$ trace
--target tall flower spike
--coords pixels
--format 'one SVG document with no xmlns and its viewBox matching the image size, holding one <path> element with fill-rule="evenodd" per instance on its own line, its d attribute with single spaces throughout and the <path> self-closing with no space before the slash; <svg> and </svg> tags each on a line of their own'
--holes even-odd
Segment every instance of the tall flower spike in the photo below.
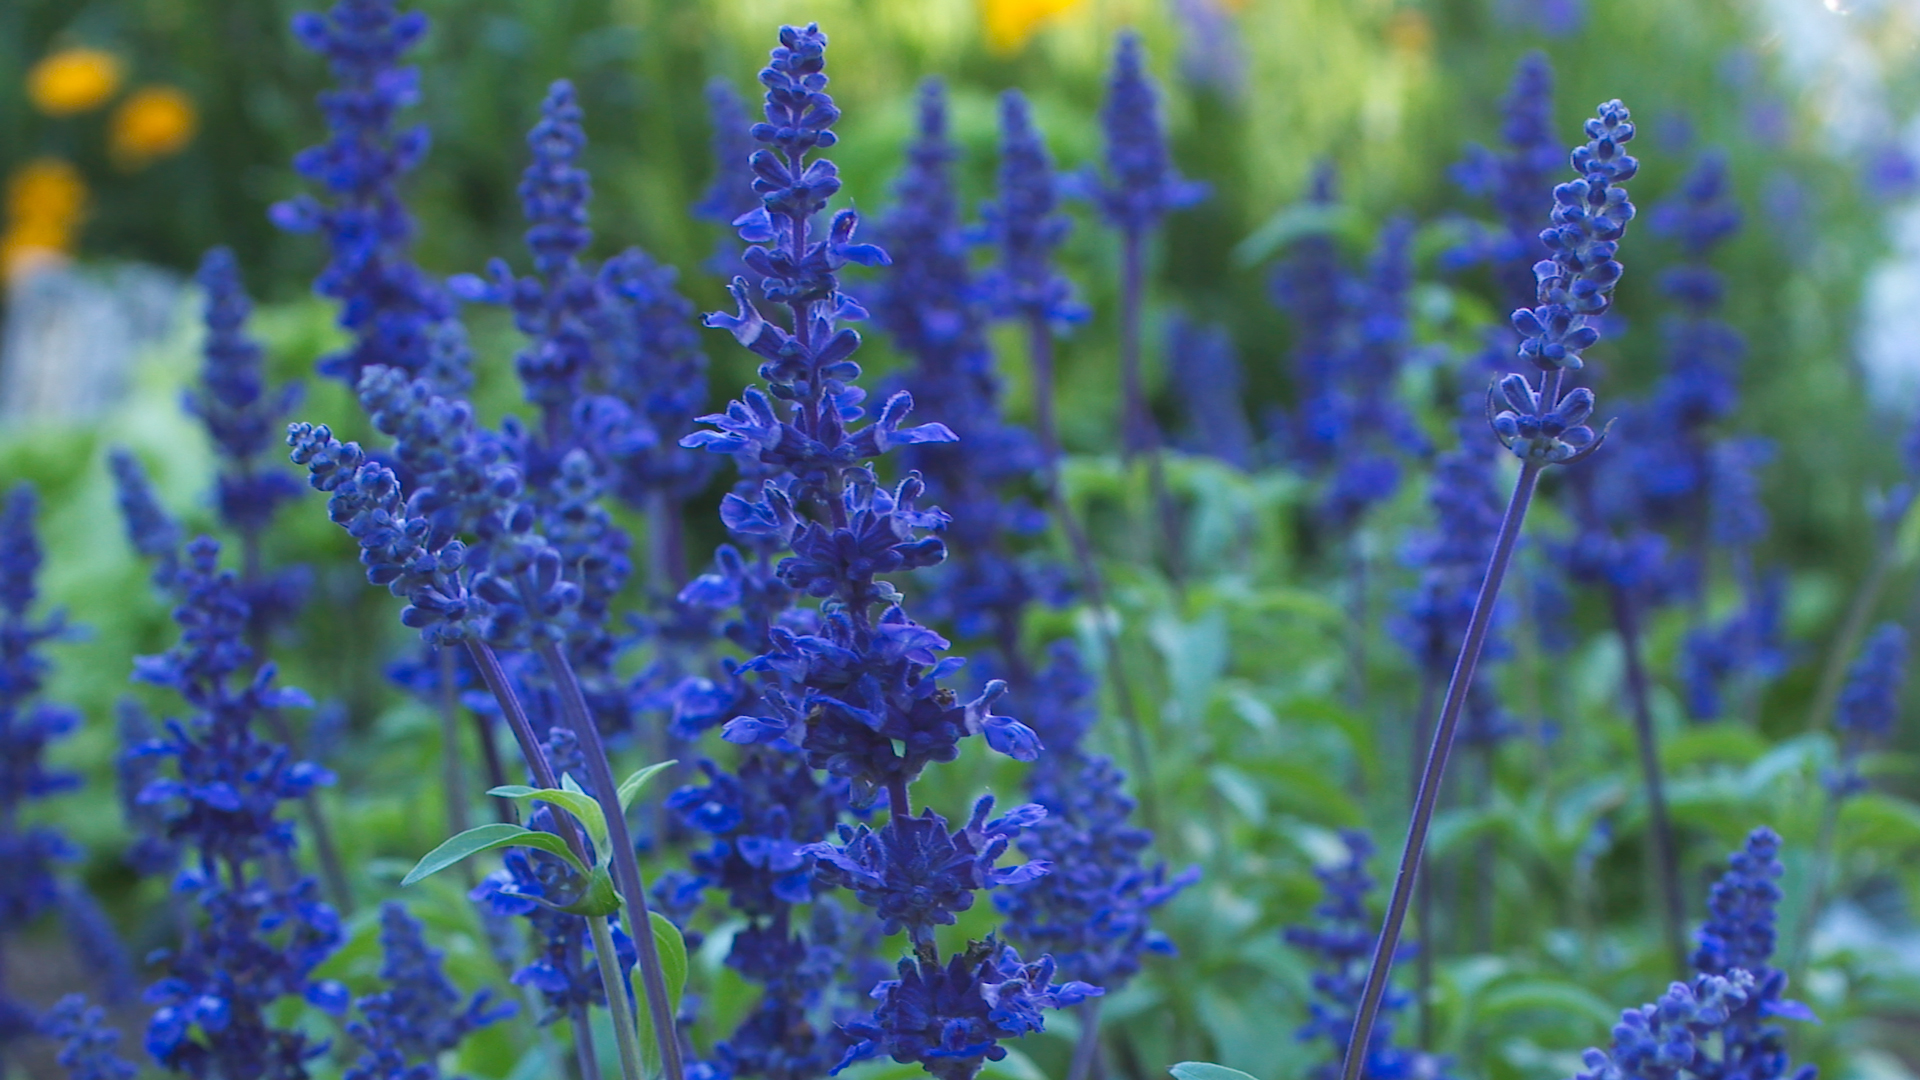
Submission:
<svg viewBox="0 0 1920 1080">
<path fill-rule="evenodd" d="M 138 1069 L 119 1055 L 120 1032 L 105 1026 L 105 1012 L 100 1006 L 89 1006 L 82 995 L 69 995 L 56 1004 L 39 1022 L 42 1034 L 63 1043 L 56 1058 L 70 1080 L 135 1080 Z"/>
<path fill-rule="evenodd" d="M 300 494 L 302 489 L 293 478 L 259 460 L 278 440 L 282 418 L 300 396 L 297 384 L 273 388 L 267 386 L 263 350 L 246 332 L 252 305 L 243 288 L 234 256 L 227 248 L 213 248 L 204 256 L 196 278 L 204 293 L 203 318 L 206 332 L 200 388 L 187 394 L 186 408 L 203 422 L 223 463 L 219 480 L 218 503 L 222 520 L 244 535 L 262 530 L 282 503 Z"/>
<path fill-rule="evenodd" d="M 1333 1080 L 1340 1075 L 1340 1062 L 1346 1053 L 1365 979 L 1365 962 L 1375 949 L 1367 898 L 1375 883 L 1365 867 L 1375 848 L 1366 833 L 1348 829 L 1340 835 L 1347 852 L 1344 861 L 1314 870 L 1325 893 L 1323 902 L 1314 909 L 1319 925 L 1288 927 L 1283 934 L 1288 944 L 1316 955 L 1321 966 L 1311 979 L 1317 999 L 1309 1004 L 1310 1019 L 1296 1034 L 1302 1042 L 1326 1038 L 1334 1054 L 1310 1073 L 1314 1080 Z M 1395 1046 L 1392 1025 L 1384 1020 L 1375 1023 L 1368 1046 L 1364 1076 L 1378 1078 L 1405 1076 L 1445 1080 L 1448 1062 L 1419 1051 Z M 1408 1003 L 1407 995 L 1389 990 L 1382 1011 L 1398 1011 Z"/>
<path fill-rule="evenodd" d="M 1841 738 L 1841 761 L 1837 774 L 1827 781 L 1836 795 L 1844 796 L 1864 790 L 1866 783 L 1859 773 L 1860 757 L 1868 750 L 1889 741 L 1900 714 L 1900 699 L 1905 681 L 1908 658 L 1908 637 L 1901 625 L 1889 622 L 1877 628 L 1854 661 L 1834 714 L 1834 725 Z"/>
<path fill-rule="evenodd" d="M 1583 423 L 1593 409 L 1593 395 L 1582 386 L 1562 394 L 1563 371 L 1579 358 L 1565 349 L 1570 341 L 1585 348 L 1598 339 L 1598 330 L 1586 324 L 1587 314 L 1605 310 L 1621 267 L 1612 257 L 1633 209 L 1618 182 L 1630 177 L 1638 165 L 1619 148 L 1634 132 L 1628 112 L 1619 101 L 1609 101 L 1586 126 L 1589 143 L 1574 149 L 1570 162 L 1583 179 L 1554 189 L 1553 227 L 1541 236 L 1555 257 L 1536 265 L 1538 307 L 1514 312 L 1515 328 L 1528 336 L 1536 326 L 1547 339 L 1530 337 L 1520 355 L 1547 363 L 1538 390 L 1522 375 L 1511 375 L 1489 390 L 1488 416 L 1497 439 L 1522 462 L 1441 708 L 1416 792 L 1406 842 L 1353 1027 L 1341 1080 L 1361 1080 L 1368 1056 L 1355 1048 L 1367 1046 L 1384 998 L 1460 719 L 1467 703 L 1500 590 L 1541 472 L 1549 465 L 1576 460 L 1593 452 L 1601 443 Z M 1665 872 L 1671 936 L 1677 937 L 1676 876 Z M 1640 721 L 1644 761 L 1652 761 L 1647 722 Z M 1649 767 L 1649 798 L 1657 802 L 1658 769 Z M 1491 402 L 1497 391 L 1511 407 L 1495 415 Z"/>
<path fill-rule="evenodd" d="M 140 556 L 154 563 L 153 580 L 158 587 L 169 588 L 177 568 L 182 536 L 178 524 L 161 505 L 143 465 L 130 451 L 117 446 L 109 452 L 109 464 L 123 521 L 130 544 Z"/>
<path fill-rule="evenodd" d="M 1036 870 L 996 868 L 1010 834 L 1031 821 L 1028 810 L 988 823 L 985 803 L 957 834 L 935 813 L 912 816 L 908 787 L 928 763 L 954 760 L 962 737 L 982 734 L 992 749 L 1030 762 L 1041 748 L 1029 727 L 991 710 L 1006 685 L 995 680 L 972 703 L 939 686 L 963 661 L 940 657 L 948 642 L 905 614 L 900 593 L 882 575 L 938 564 L 946 555 L 939 537 L 948 515 L 918 505 L 926 485 L 913 472 L 889 491 L 865 463 L 895 448 L 954 441 L 953 432 L 940 424 L 904 427 L 913 400 L 896 392 L 863 427 L 856 333 L 838 324 L 866 313 L 839 291 L 837 271 L 848 262 L 887 265 L 882 249 L 853 241 L 857 218 L 847 209 L 832 216 L 825 238 L 815 240 L 811 223 L 840 185 L 833 163 L 813 154 L 834 145 L 838 110 L 826 91 L 825 36 L 813 25 L 783 28 L 762 79 L 766 122 L 753 126 L 755 186 L 762 206 L 735 220 L 758 284 L 736 276 L 732 286 L 738 314 L 713 313 L 706 318 L 760 357 L 767 393 L 753 387 L 681 444 L 733 455 L 752 476 L 721 504 L 722 521 L 734 535 L 769 553 L 791 549 L 776 571 L 787 588 L 822 599 L 819 611 L 766 628 L 766 651 L 740 668 L 758 684 L 757 715 L 738 715 L 724 727 L 725 738 L 762 754 L 797 747 L 807 764 L 848 783 L 860 805 L 886 791 L 891 819 L 880 833 L 867 828 L 796 853 L 780 839 L 751 853 L 788 901 L 798 896 L 795 853 L 833 867 L 823 880 L 844 880 L 887 921 L 915 929 L 915 957 L 903 962 L 901 979 L 879 983 L 873 1017 L 842 1026 L 855 1042 L 838 1067 L 884 1052 L 959 1080 L 1006 1054 L 996 1043 L 1041 1028 L 1040 1009 L 1082 1000 L 1092 988 L 1053 985 L 1051 960 L 1027 964 L 994 942 L 975 943 L 943 965 L 929 929 L 971 903 L 970 891 Z M 718 561 L 734 571 L 698 579 L 683 595 L 750 606 L 744 563 L 735 549 L 723 548 Z M 769 986 L 801 960 L 801 949 L 775 924 L 776 961 L 761 973 Z M 780 1022 L 791 1010 L 763 1013 L 749 1023 Z"/>
<path fill-rule="evenodd" d="M 347 1005 L 344 987 L 311 976 L 340 943 L 339 919 L 307 877 L 285 883 L 287 862 L 295 843 L 292 823 L 279 817 L 280 805 L 332 780 L 324 770 L 295 759 L 291 748 L 262 739 L 253 726 L 267 710 L 311 705 L 300 691 L 273 687 L 273 665 L 257 663 L 243 640 L 249 613 L 235 576 L 218 568 L 219 545 L 203 536 L 190 544 L 179 579 L 181 641 L 165 654 L 136 660 L 136 678 L 175 691 L 190 710 L 188 717 L 168 722 L 166 735 L 141 747 L 141 754 L 172 762 L 173 768 L 149 781 L 138 801 L 164 808 L 167 835 L 191 848 L 192 858 L 176 876 L 174 890 L 191 895 L 205 916 L 177 949 L 164 955 L 168 973 L 146 996 L 157 1007 L 147 1027 L 146 1048 L 161 1064 L 200 1080 L 273 1077 L 303 1080 L 307 1062 L 325 1049 L 298 1030 L 274 1027 L 273 1006 L 283 998 L 301 998 L 325 1011 L 339 1012 Z"/>
<path fill-rule="evenodd" d="M 387 902 L 381 909 L 382 978 L 386 989 L 357 999 L 355 1005 L 362 1018 L 348 1025 L 349 1033 L 363 1048 L 362 1058 L 345 1074 L 353 1080 L 425 1080 L 437 1071 L 436 1060 L 441 1053 L 455 1048 L 471 1032 L 514 1013 L 513 1004 L 490 1005 L 490 994 L 483 990 L 465 1002 L 442 972 L 442 954 L 426 945 L 421 926 L 399 902 Z"/>
<path fill-rule="evenodd" d="M 1539 238 L 1538 223 L 1542 191 L 1549 188 L 1566 152 L 1554 133 L 1552 119 L 1554 71 L 1545 54 L 1531 51 L 1519 60 L 1507 97 L 1503 100 L 1501 131 L 1504 154 L 1476 145 L 1470 146 L 1464 159 L 1448 170 L 1451 177 L 1466 193 L 1487 198 L 1498 218 L 1498 228 L 1472 228 L 1464 244 L 1444 254 L 1443 263 L 1457 268 L 1482 262 L 1490 264 L 1507 305 L 1524 305 L 1532 300 L 1536 289 L 1533 267 L 1547 251 Z M 1503 365 L 1507 354 L 1495 358 Z"/>
<path fill-rule="evenodd" d="M 1100 115 L 1105 136 L 1107 178 L 1104 184 L 1090 177 L 1087 182 L 1102 212 L 1115 227 L 1124 231 L 1144 231 L 1157 226 L 1167 213 L 1191 207 L 1208 197 L 1210 186 L 1182 178 L 1171 161 L 1156 88 L 1145 70 L 1140 37 L 1135 31 L 1123 31 L 1118 39 L 1108 93 Z"/>
<path fill-rule="evenodd" d="M 1816 1020 L 1803 1003 L 1783 998 L 1787 976 L 1770 964 L 1775 943 L 1775 909 L 1781 897 L 1780 837 L 1762 826 L 1751 833 L 1742 849 L 1730 856 L 1728 871 L 1714 887 L 1694 964 L 1700 974 L 1689 983 L 1674 983 L 1659 1002 L 1623 1012 L 1610 1053 L 1590 1048 L 1583 1057 L 1587 1069 L 1574 1080 L 1713 1080 L 1734 1075 L 1759 1080 L 1813 1080 L 1817 1072 L 1811 1064 L 1795 1068 L 1786 1047 L 1786 1033 L 1773 1020 Z"/>
<path fill-rule="evenodd" d="M 1587 143 L 1573 151 L 1570 163 L 1582 178 L 1554 187 L 1553 226 L 1539 234 L 1551 257 L 1535 264 L 1534 272 L 1538 287 L 1536 306 L 1513 312 L 1513 326 L 1524 338 L 1520 353 L 1543 372 L 1581 368 L 1581 352 L 1598 340 L 1599 332 L 1589 321 L 1607 311 L 1622 268 L 1613 255 L 1636 210 L 1621 185 L 1636 175 L 1639 162 L 1622 148 L 1636 134 L 1628 109 L 1617 100 L 1602 104 L 1596 117 L 1586 122 Z"/>
<path fill-rule="evenodd" d="M 738 219 L 761 205 L 753 186 L 754 176 L 750 161 L 757 147 L 744 101 L 725 81 L 717 78 L 707 84 L 705 94 L 712 131 L 713 175 L 700 201 L 690 207 L 695 218 L 730 227 Z M 705 267 L 727 280 L 746 271 L 738 247 L 730 237 L 721 237 Z"/>
<path fill-rule="evenodd" d="M 1037 318 L 1059 327 L 1085 320 L 1088 310 L 1075 300 L 1071 283 L 1052 269 L 1053 254 L 1072 229 L 1072 219 L 1058 210 L 1058 185 L 1048 150 L 1032 120 L 1027 100 L 1016 91 L 1007 91 L 1000 99 L 1001 133 L 998 200 L 981 206 L 984 234 L 999 249 L 999 259 L 982 284 L 999 315 Z"/>
<path fill-rule="evenodd" d="M 414 223 L 399 195 L 399 183 L 422 161 L 430 141 L 424 125 L 396 131 L 396 115 L 418 100 L 418 71 L 399 62 L 425 35 L 428 20 L 420 12 L 399 13 L 393 0 L 339 0 L 327 16 L 304 11 L 292 20 L 293 34 L 304 47 L 327 58 L 337 84 L 319 98 L 329 126 L 329 139 L 296 155 L 295 170 L 324 190 L 327 202 L 306 194 L 274 206 L 270 216 L 282 230 L 323 234 L 330 260 L 315 283 L 315 291 L 340 303 L 339 324 L 354 337 L 353 345 L 320 361 L 320 373 L 355 387 L 366 366 L 396 367 L 449 391 L 464 388 L 471 380 L 465 335 L 445 291 L 410 260 Z"/>
</svg>

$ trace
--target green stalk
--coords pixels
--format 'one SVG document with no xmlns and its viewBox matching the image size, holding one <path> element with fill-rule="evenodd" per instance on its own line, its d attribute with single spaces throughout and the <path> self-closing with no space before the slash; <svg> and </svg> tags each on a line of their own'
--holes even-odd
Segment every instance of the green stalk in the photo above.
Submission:
<svg viewBox="0 0 1920 1080">
<path fill-rule="evenodd" d="M 619 965 L 611 934 L 604 917 L 590 915 L 587 919 L 592 936 L 596 957 L 596 963 L 608 1001 L 625 1080 L 646 1080 L 641 1058 L 635 1015 Z M 663 1043 L 674 1033 L 670 1030 L 660 1039 Z"/>
</svg>

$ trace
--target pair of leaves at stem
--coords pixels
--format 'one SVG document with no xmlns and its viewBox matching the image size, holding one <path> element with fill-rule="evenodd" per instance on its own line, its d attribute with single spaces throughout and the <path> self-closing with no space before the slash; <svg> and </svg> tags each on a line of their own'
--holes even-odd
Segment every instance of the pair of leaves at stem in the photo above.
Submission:
<svg viewBox="0 0 1920 1080">
<path fill-rule="evenodd" d="M 547 803 L 573 816 L 585 830 L 597 859 L 591 868 L 560 836 L 505 822 L 474 827 L 448 839 L 419 861 L 401 883 L 408 886 L 471 856 L 499 848 L 519 846 L 545 851 L 561 859 L 587 880 L 587 889 L 578 900 L 562 906 L 538 897 L 526 897 L 556 910 L 589 918 L 603 918 L 618 915 L 622 901 L 610 872 L 612 849 L 605 813 L 600 803 L 568 776 L 563 776 L 561 789 L 539 789 L 524 785 L 509 785 L 493 788 L 488 795 Z M 669 1000 L 669 1013 L 677 1013 L 689 969 L 684 937 L 668 918 L 649 910 L 650 929 L 660 961 Z M 638 769 L 619 785 L 617 794 L 620 810 L 625 811 L 650 781 L 676 761 L 667 761 Z M 660 1068 L 659 1048 L 648 1008 L 637 1009 L 638 1036 L 650 1071 Z M 646 1001 L 642 986 L 629 985 L 635 1003 Z M 637 965 L 629 976 L 630 980 L 641 977 Z"/>
<path fill-rule="evenodd" d="M 421 859 L 402 881 L 403 886 L 413 884 L 472 856 L 494 849 L 516 846 L 534 848 L 558 857 L 589 881 L 583 896 L 568 905 L 555 904 L 540 898 L 528 897 L 556 910 L 584 916 L 616 915 L 621 901 L 610 872 L 611 846 L 605 814 L 599 802 L 587 793 L 569 776 L 563 776 L 561 789 L 540 789 L 522 785 L 506 785 L 489 790 L 488 794 L 499 797 L 544 802 L 572 815 L 583 827 L 596 855 L 596 864 L 591 867 L 558 835 L 508 823 L 493 823 L 472 828 L 451 837 Z M 653 777 L 676 762 L 667 761 L 639 769 L 622 782 L 617 793 L 620 808 L 625 811 Z"/>
</svg>

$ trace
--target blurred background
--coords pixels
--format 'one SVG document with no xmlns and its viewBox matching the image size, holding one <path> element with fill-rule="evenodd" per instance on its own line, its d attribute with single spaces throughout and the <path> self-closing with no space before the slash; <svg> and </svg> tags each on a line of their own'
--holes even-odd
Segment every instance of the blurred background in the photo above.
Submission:
<svg viewBox="0 0 1920 1080">
<path fill-rule="evenodd" d="M 523 139 L 551 79 L 572 78 L 587 118 L 598 255 L 637 244 L 681 269 L 683 287 L 703 309 L 723 306 L 724 285 L 705 268 L 724 230 L 688 215 L 714 171 L 704 86 L 719 78 L 746 95 L 781 22 L 819 21 L 831 37 L 845 202 L 883 208 L 913 125 L 913 86 L 932 75 L 948 83 L 969 206 L 991 193 L 997 93 L 1023 88 L 1063 170 L 1100 154 L 1099 109 L 1115 31 L 1138 27 L 1161 85 L 1179 167 L 1215 193 L 1167 229 L 1151 288 L 1150 343 L 1179 315 L 1225 326 L 1242 360 L 1248 418 L 1291 404 L 1289 323 L 1268 297 L 1270 264 L 1305 232 L 1330 232 L 1357 260 L 1383 221 L 1403 212 L 1419 220 L 1415 339 L 1429 368 L 1479 349 L 1482 329 L 1505 318 L 1486 270 L 1448 274 L 1438 264 L 1467 216 L 1487 216 L 1448 175 L 1469 143 L 1498 144 L 1501 100 L 1520 56 L 1543 49 L 1558 72 L 1555 118 L 1568 143 L 1596 101 L 1625 98 L 1641 127 L 1639 205 L 1670 195 L 1707 149 L 1725 151 L 1747 225 L 1717 262 L 1729 277 L 1726 317 L 1749 337 L 1738 427 L 1772 437 L 1780 450 L 1762 479 L 1774 526 L 1762 557 L 1792 570 L 1786 622 L 1805 654 L 1769 691 L 1762 730 L 1797 731 L 1825 643 L 1874 552 L 1866 490 L 1896 480 L 1920 372 L 1920 1 L 1888 0 L 542 0 L 422 0 L 434 28 L 415 55 L 433 148 L 409 187 L 420 265 L 439 275 L 481 270 L 490 256 L 520 257 Z M 355 412 L 341 388 L 312 378 L 312 360 L 338 343 L 331 308 L 309 294 L 321 247 L 270 225 L 266 208 L 303 190 L 289 162 L 324 131 L 313 101 L 328 73 L 288 32 L 296 0 L 8 0 L 0 5 L 0 173 L 5 183 L 0 351 L 0 483 L 33 478 L 46 498 L 47 592 L 91 631 L 65 650 L 51 694 L 102 719 L 125 689 L 126 657 L 166 646 L 166 612 L 122 538 L 100 458 L 109 442 L 134 446 L 189 526 L 213 519 L 203 493 L 211 455 L 178 398 L 197 365 L 191 268 L 216 243 L 238 254 L 277 377 L 307 382 L 305 417 L 336 422 Z M 357 822 L 371 851 L 397 856 L 428 837 L 410 816 L 426 796 L 384 792 L 382 782 L 426 772 L 431 720 L 394 704 L 379 662 L 397 636 L 386 596 L 361 584 L 348 544 L 310 502 L 271 541 L 280 560 L 322 562 L 304 649 L 287 651 L 288 680 L 343 705 L 362 739 Z M 1285 883 L 1237 895 L 1229 878 L 1184 915 L 1209 986 L 1167 1045 L 1249 1067 L 1299 1065 L 1268 1016 L 1233 1003 L 1256 976 L 1201 924 L 1249 927 L 1300 915 L 1312 902 L 1311 843 L 1292 834 L 1244 869 Z M 1323 694 L 1342 660 L 1324 608 L 1290 593 L 1270 609 L 1154 622 L 1138 646 L 1163 661 L 1166 700 L 1199 693 L 1202 713 L 1267 678 L 1275 655 L 1300 658 L 1284 677 Z M 1064 436 L 1092 476 L 1115 437 L 1114 240 L 1081 204 L 1064 266 L 1099 316 L 1062 346 Z M 1875 933 L 1910 981 L 1870 982 L 1869 1029 L 1839 1027 L 1819 1051 L 1862 1080 L 1916 1075 L 1920 948 L 1902 899 Z M 1675 259 L 1675 243 L 1639 233 L 1598 368 L 1610 392 L 1635 393 L 1661 371 L 1654 267 Z M 1458 996 L 1447 1041 L 1483 1075 L 1547 1075 L 1606 1028 L 1593 986 L 1568 1020 L 1476 1042 Z M 472 309 L 480 407 L 490 423 L 517 402 L 506 316 Z M 1919 880 L 1920 818 L 1896 814 L 1876 826 L 1862 880 Z M 1724 800 L 1765 803 L 1778 789 L 1692 792 L 1679 814 L 1724 849 L 1752 820 L 1713 821 Z M 1249 794 L 1214 772 L 1214 803 L 1285 823 L 1323 790 Z M 1615 655 L 1569 667 L 1565 722 L 1605 709 Z M 1183 431 L 1180 356 L 1148 354 L 1156 406 L 1170 431 Z M 99 720 L 59 752 L 98 775 L 111 770 L 111 723 Z M 63 810 L 82 844 L 110 846 L 120 827 L 115 806 Z M 713 346 L 717 405 L 752 376 L 743 352 Z M 1282 573 L 1311 560 L 1283 523 L 1261 565 Z M 1338 177 L 1335 213 L 1304 213 L 1301 203 L 1323 163 Z M 1279 611 L 1289 624 L 1237 656 L 1226 636 Z M 99 895 L 136 887 L 123 867 L 101 858 L 87 869 Z M 1448 992 L 1469 996 L 1500 984 L 1501 972 L 1460 969 Z M 1372 817 L 1395 843 L 1405 816 L 1353 805 L 1320 817 Z M 1905 557 L 1889 594 L 1908 615 L 1919 576 Z M 1276 503 L 1252 482 L 1220 496 L 1266 513 Z M 1027 418 L 1024 374 L 1008 368 L 1011 412 Z M 1296 961 L 1291 978 L 1262 1000 L 1283 1002 L 1305 984 Z M 865 358 L 884 370 L 889 346 L 877 333 Z M 1872 1052 L 1840 1053 L 1864 1029 Z M 1677 629 L 1651 646 L 1669 662 Z"/>
</svg>

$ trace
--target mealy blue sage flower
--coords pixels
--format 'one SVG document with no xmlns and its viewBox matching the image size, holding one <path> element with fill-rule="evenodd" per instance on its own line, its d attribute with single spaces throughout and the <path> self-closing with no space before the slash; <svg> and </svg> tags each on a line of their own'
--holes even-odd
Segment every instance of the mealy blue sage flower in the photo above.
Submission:
<svg viewBox="0 0 1920 1080">
<path fill-rule="evenodd" d="M 422 928 L 402 904 L 390 901 L 381 907 L 382 990 L 356 999 L 353 1006 L 360 1016 L 347 1024 L 349 1034 L 361 1048 L 361 1056 L 344 1072 L 348 1080 L 429 1080 L 438 1075 L 437 1056 L 456 1047 L 469 1033 L 513 1014 L 513 1003 L 495 1004 L 484 989 L 467 1000 L 447 979 L 442 968 L 443 955 L 426 944 Z"/>
<path fill-rule="evenodd" d="M 1794 1067 L 1786 1046 L 1786 1033 L 1774 1020 L 1815 1020 L 1806 1005 L 1783 997 L 1787 975 L 1770 964 L 1776 941 L 1776 909 L 1782 894 L 1776 882 L 1784 870 L 1778 858 L 1781 840 L 1764 826 L 1753 831 L 1742 848 L 1729 858 L 1729 869 L 1714 886 L 1709 901 L 1710 917 L 1701 929 L 1693 963 L 1699 974 L 1689 982 L 1674 982 L 1658 1002 L 1623 1012 L 1609 1051 L 1590 1049 L 1585 1054 L 1586 1069 L 1575 1080 L 1711 1080 L 1735 1075 L 1753 1080 L 1815 1080 L 1813 1065 Z"/>
<path fill-rule="evenodd" d="M 1285 932 L 1286 943 L 1315 955 L 1319 965 L 1311 980 L 1316 997 L 1309 1005 L 1310 1020 L 1296 1032 L 1300 1041 L 1327 1040 L 1332 1054 L 1309 1074 L 1315 1080 L 1332 1080 L 1341 1074 L 1376 937 L 1375 922 L 1366 901 L 1375 883 L 1365 867 L 1374 850 L 1366 833 L 1348 829 L 1340 834 L 1347 853 L 1344 861 L 1314 869 L 1324 891 L 1324 901 L 1314 909 L 1317 925 L 1288 927 Z M 1392 1024 L 1384 1014 L 1404 1009 L 1409 997 L 1389 988 L 1383 998 L 1382 1015 L 1373 1025 L 1362 1076 L 1374 1080 L 1396 1080 L 1403 1077 L 1442 1080 L 1448 1075 L 1446 1060 L 1395 1044 Z"/>
<path fill-rule="evenodd" d="M 274 665 L 257 661 L 244 639 L 249 613 L 234 574 L 218 567 L 220 545 L 204 536 L 190 543 L 178 578 L 180 643 L 164 654 L 136 659 L 136 678 L 175 691 L 189 710 L 139 751 L 172 764 L 148 783 L 138 801 L 164 808 L 166 835 L 187 850 L 173 885 L 204 913 L 178 948 L 162 954 L 168 974 L 149 990 L 146 999 L 156 1007 L 144 1043 L 156 1062 L 199 1080 L 306 1076 L 307 1063 L 326 1048 L 296 1029 L 274 1027 L 273 1006 L 291 997 L 336 1014 L 347 1006 L 345 988 L 311 976 L 342 940 L 338 916 L 318 895 L 313 879 L 298 876 L 290 865 L 295 846 L 293 823 L 279 815 L 283 806 L 333 779 L 323 769 L 295 758 L 293 749 L 262 737 L 256 727 L 268 710 L 311 706 L 302 692 L 274 686 Z"/>
<path fill-rule="evenodd" d="M 1834 713 L 1834 725 L 1841 742 L 1839 767 L 1826 783 L 1838 798 L 1864 791 L 1867 783 L 1859 773 L 1860 759 L 1867 751 L 1885 745 L 1891 738 L 1900 715 L 1900 699 L 1905 683 L 1908 656 L 1908 635 L 1898 623 L 1887 622 L 1876 628 L 1851 666 Z"/>
<path fill-rule="evenodd" d="M 293 34 L 304 47 L 325 57 L 337 82 L 319 98 L 329 126 L 329 139 L 296 155 L 295 170 L 320 187 L 325 200 L 305 194 L 272 207 L 271 218 L 282 230 L 319 233 L 327 244 L 330 259 L 315 283 L 315 292 L 340 304 L 339 324 L 355 339 L 349 347 L 320 361 L 320 373 L 355 387 L 368 366 L 392 367 L 429 380 L 437 389 L 455 393 L 471 383 L 469 349 L 447 291 L 410 260 L 415 225 L 399 195 L 399 184 L 423 159 L 430 141 L 425 125 L 397 130 L 397 115 L 418 100 L 418 70 L 400 65 L 400 58 L 420 42 L 429 25 L 423 13 L 399 13 L 393 0 L 339 0 L 327 15 L 304 11 L 292 21 Z"/>
<path fill-rule="evenodd" d="M 64 997 L 39 1020 L 39 1033 L 62 1043 L 56 1058 L 69 1080 L 134 1080 L 138 1073 L 137 1067 L 119 1055 L 120 1032 L 105 1025 L 105 1012 L 99 1005 L 89 1005 L 84 996 L 75 994 Z"/>
</svg>

